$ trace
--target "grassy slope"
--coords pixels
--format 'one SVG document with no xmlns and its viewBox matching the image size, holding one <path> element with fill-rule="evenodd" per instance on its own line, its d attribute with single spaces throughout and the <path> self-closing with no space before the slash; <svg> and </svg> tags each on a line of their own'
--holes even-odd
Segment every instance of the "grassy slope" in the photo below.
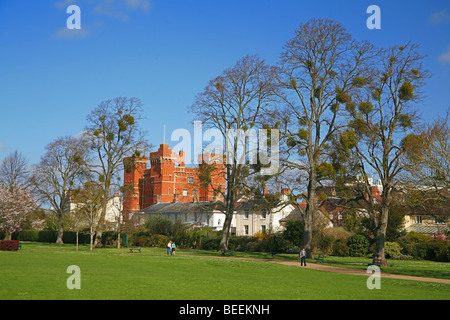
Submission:
<svg viewBox="0 0 450 320">
<path fill-rule="evenodd" d="M 29 244 L 20 252 L 0 252 L 0 299 L 197 299 L 202 300 L 227 299 L 253 299 L 262 300 L 271 299 L 450 299 L 450 285 L 388 279 L 382 279 L 381 290 L 369 290 L 366 286 L 366 277 L 335 274 L 275 264 L 262 261 L 219 259 L 207 256 L 189 256 L 185 255 L 167 256 L 162 249 L 143 249 L 143 254 L 129 254 L 126 248 L 119 251 L 115 249 L 98 249 L 91 253 L 84 246 L 79 253 L 73 252 L 73 246 L 64 246 Z M 69 276 L 66 272 L 68 265 L 78 265 L 81 270 L 81 290 L 68 290 L 65 282 Z"/>
</svg>

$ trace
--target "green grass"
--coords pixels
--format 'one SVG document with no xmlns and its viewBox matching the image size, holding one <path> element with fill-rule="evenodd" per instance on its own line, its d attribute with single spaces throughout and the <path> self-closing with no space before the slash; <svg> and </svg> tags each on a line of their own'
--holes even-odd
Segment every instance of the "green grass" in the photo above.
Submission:
<svg viewBox="0 0 450 320">
<path fill-rule="evenodd" d="M 79 252 L 75 252 L 73 245 L 54 245 L 34 243 L 26 243 L 20 252 L 0 252 L 0 299 L 151 299 L 238 300 L 249 299 L 253 300 L 342 299 L 450 299 L 450 285 L 390 279 L 381 279 L 381 290 L 369 290 L 366 286 L 367 277 L 330 273 L 260 261 L 248 260 L 219 259 L 211 256 L 212 252 L 203 252 L 204 255 L 190 255 L 197 252 L 180 250 L 176 256 L 167 256 L 164 249 L 150 248 L 142 248 L 142 254 L 129 254 L 127 248 L 119 249 L 97 249 L 91 252 L 84 245 Z M 69 276 L 66 272 L 68 265 L 78 265 L 81 270 L 81 290 L 68 290 L 65 282 Z"/>
</svg>

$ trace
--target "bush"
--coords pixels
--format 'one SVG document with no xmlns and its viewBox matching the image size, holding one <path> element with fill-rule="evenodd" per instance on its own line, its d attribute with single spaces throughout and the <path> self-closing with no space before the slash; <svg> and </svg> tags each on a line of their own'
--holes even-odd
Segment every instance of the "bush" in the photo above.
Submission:
<svg viewBox="0 0 450 320">
<path fill-rule="evenodd" d="M 425 259 L 428 260 L 442 262 L 448 262 L 450 261 L 448 253 L 449 251 L 450 245 L 448 242 L 440 240 L 432 240 L 426 244 L 426 252 Z"/>
<path fill-rule="evenodd" d="M 106 231 L 108 232 L 103 232 L 100 240 L 103 246 L 108 245 L 113 245 L 117 244 L 118 234 L 120 234 L 116 231 Z"/>
<path fill-rule="evenodd" d="M 349 252 L 349 255 L 353 257 L 357 257 L 366 256 L 368 252 L 369 246 L 369 242 L 365 236 L 360 234 L 356 234 L 349 238 L 347 243 Z"/>
<path fill-rule="evenodd" d="M 19 247 L 20 243 L 20 241 L 16 240 L 2 240 L 4 241 L 0 241 L 0 250 L 5 251 L 17 251 Z"/>
<path fill-rule="evenodd" d="M 349 249 L 346 242 L 341 240 L 337 240 L 333 245 L 333 255 L 338 256 L 348 256 L 349 254 Z"/>
<path fill-rule="evenodd" d="M 38 235 L 38 241 L 40 242 L 55 243 L 57 239 L 57 231 L 40 231 Z"/>
<path fill-rule="evenodd" d="M 210 238 L 203 237 L 201 240 L 201 248 L 205 250 L 218 250 L 220 243 L 221 239 L 220 238 L 216 238 L 208 239 Z"/>
<path fill-rule="evenodd" d="M 396 242 L 385 242 L 385 246 L 384 251 L 385 249 L 385 254 L 386 258 L 395 258 L 400 256 L 401 254 L 401 249 L 400 245 Z"/>
<path fill-rule="evenodd" d="M 41 231 L 33 230 L 26 230 L 28 231 L 23 231 L 19 233 L 18 238 L 18 240 L 25 241 L 35 241 L 35 242 L 39 240 L 39 232 Z"/>
<path fill-rule="evenodd" d="M 302 246 L 303 244 L 303 240 L 304 225 L 304 221 L 300 220 L 288 220 L 286 223 L 286 228 L 284 232 L 283 233 L 285 239 L 291 241 L 293 245 L 298 246 Z"/>
<path fill-rule="evenodd" d="M 401 253 L 404 255 L 411 256 L 419 260 L 425 259 L 427 260 L 445 262 L 450 261 L 450 244 L 448 241 L 440 240 L 435 240 L 428 235 L 421 234 L 413 232 L 410 232 L 398 240 L 401 247 Z"/>
</svg>

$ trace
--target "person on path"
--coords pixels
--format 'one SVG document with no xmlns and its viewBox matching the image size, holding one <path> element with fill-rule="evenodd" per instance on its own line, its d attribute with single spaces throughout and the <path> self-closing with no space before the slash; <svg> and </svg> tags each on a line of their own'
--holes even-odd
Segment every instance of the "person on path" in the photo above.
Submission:
<svg viewBox="0 0 450 320">
<path fill-rule="evenodd" d="M 301 266 L 303 266 L 303 263 L 305 267 L 306 265 L 306 252 L 305 248 L 302 248 L 302 250 L 300 252 Z"/>
<path fill-rule="evenodd" d="M 174 256 L 175 254 L 176 246 L 174 241 L 172 244 L 172 252 Z"/>
<path fill-rule="evenodd" d="M 170 242 L 167 244 L 167 255 L 170 255 L 168 254 L 172 255 L 172 241 L 168 241 Z"/>
</svg>

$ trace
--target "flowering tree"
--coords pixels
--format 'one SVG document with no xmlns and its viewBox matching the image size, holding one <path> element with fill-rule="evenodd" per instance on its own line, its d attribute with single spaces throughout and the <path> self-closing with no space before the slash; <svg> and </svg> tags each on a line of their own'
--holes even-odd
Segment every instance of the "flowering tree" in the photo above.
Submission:
<svg viewBox="0 0 450 320">
<path fill-rule="evenodd" d="M 4 231 L 6 234 L 6 239 L 11 240 L 11 234 L 21 230 L 21 225 L 25 218 L 27 213 L 34 209 L 37 205 L 35 200 L 28 192 L 21 188 L 17 188 L 12 191 L 8 188 L 0 188 L 0 231 Z"/>
</svg>

